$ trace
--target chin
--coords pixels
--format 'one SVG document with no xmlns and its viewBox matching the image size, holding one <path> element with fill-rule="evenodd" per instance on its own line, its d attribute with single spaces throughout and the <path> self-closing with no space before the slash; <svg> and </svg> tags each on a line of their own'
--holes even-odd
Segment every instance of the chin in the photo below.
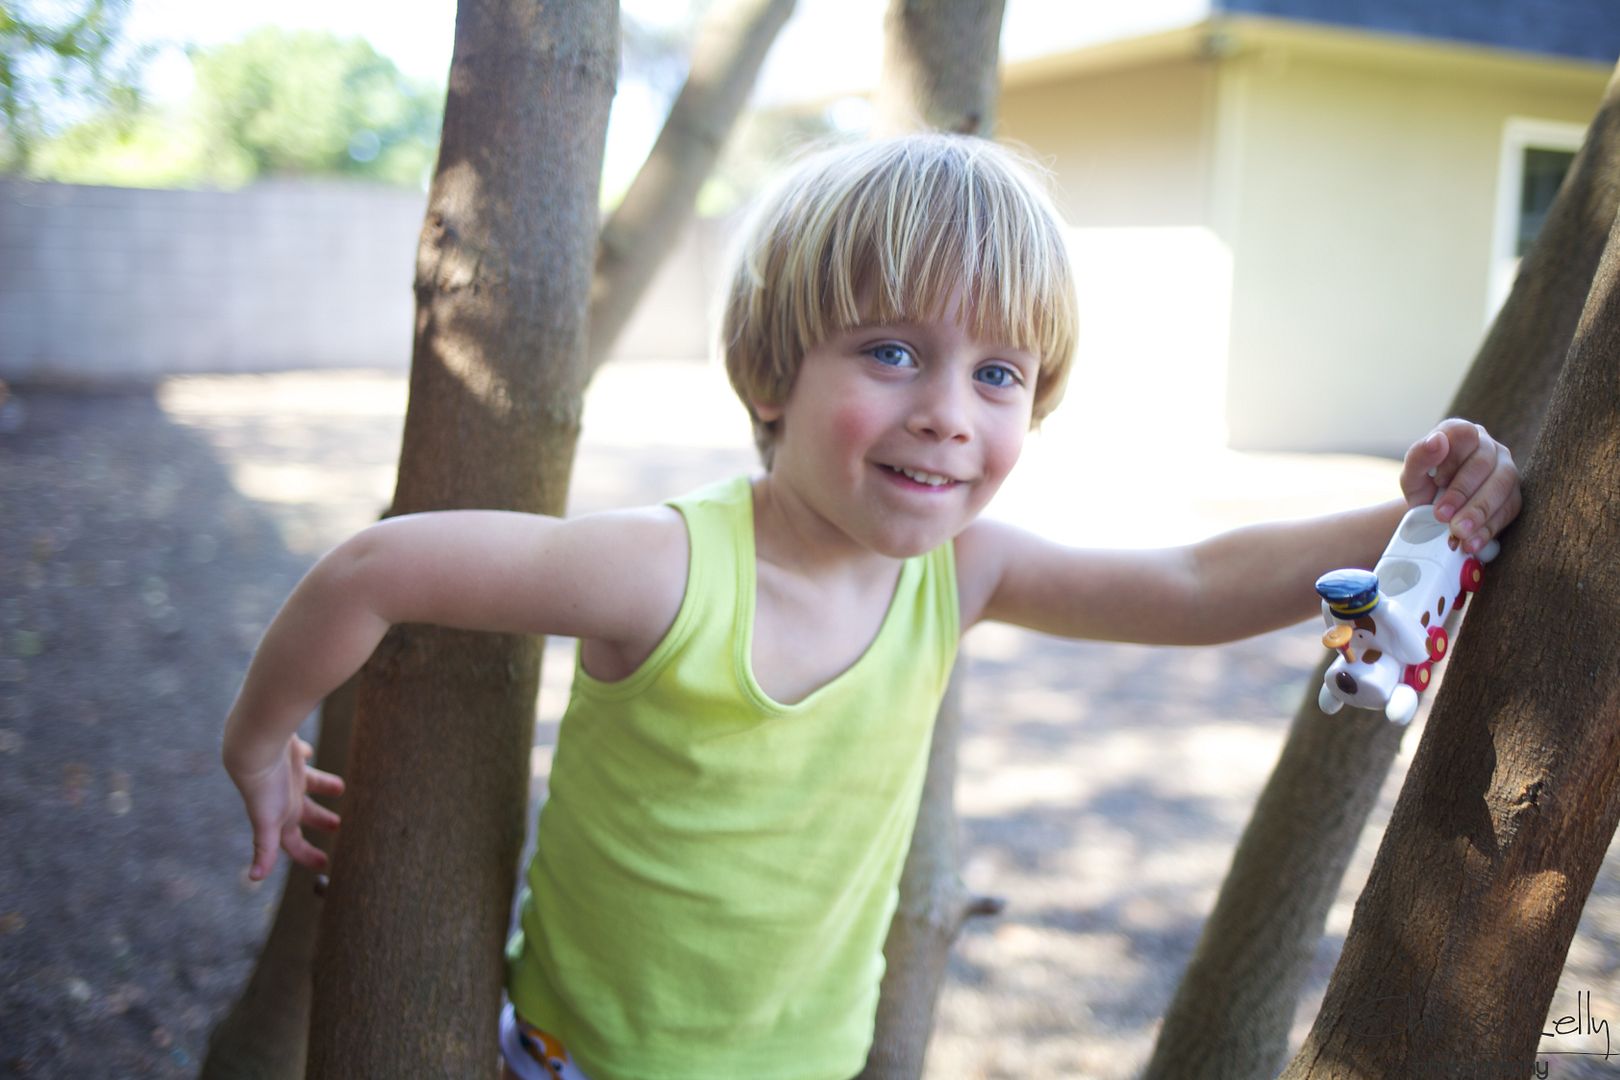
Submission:
<svg viewBox="0 0 1620 1080">
<path fill-rule="evenodd" d="M 926 534 L 914 533 L 881 535 L 873 538 L 871 548 L 876 552 L 890 558 L 903 559 L 925 554 L 954 538 L 955 533 Z"/>
</svg>

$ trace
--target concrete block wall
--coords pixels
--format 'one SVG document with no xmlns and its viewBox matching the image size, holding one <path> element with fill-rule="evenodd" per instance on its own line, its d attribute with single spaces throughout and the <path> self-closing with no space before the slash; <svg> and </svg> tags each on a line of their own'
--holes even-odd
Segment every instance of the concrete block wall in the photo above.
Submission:
<svg viewBox="0 0 1620 1080">
<path fill-rule="evenodd" d="M 414 259 L 425 206 L 425 194 L 371 185 L 325 181 L 275 181 L 232 192 L 124 189 L 0 180 L 0 379 L 145 380 L 180 373 L 356 367 L 404 370 L 409 364 L 414 313 Z M 685 235 L 615 350 L 622 356 L 703 357 L 709 348 L 707 317 L 724 226 L 702 224 Z"/>
<path fill-rule="evenodd" d="M 0 181 L 0 377 L 151 378 L 178 372 L 271 370 L 308 367 L 403 367 L 408 361 L 411 336 L 413 262 L 425 201 L 424 194 L 366 185 L 319 182 L 272 182 L 233 192 L 144 190 Z"/>
</svg>

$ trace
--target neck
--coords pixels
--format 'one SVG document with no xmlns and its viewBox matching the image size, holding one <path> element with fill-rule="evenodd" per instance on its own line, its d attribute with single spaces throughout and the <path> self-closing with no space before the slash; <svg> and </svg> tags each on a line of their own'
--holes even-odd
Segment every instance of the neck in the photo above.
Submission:
<svg viewBox="0 0 1620 1080">
<path fill-rule="evenodd" d="M 767 474 L 752 481 L 756 559 L 800 577 L 825 579 L 833 577 L 887 580 L 892 578 L 901 560 L 875 552 L 854 542 L 811 508 L 771 481 L 771 474 Z"/>
</svg>

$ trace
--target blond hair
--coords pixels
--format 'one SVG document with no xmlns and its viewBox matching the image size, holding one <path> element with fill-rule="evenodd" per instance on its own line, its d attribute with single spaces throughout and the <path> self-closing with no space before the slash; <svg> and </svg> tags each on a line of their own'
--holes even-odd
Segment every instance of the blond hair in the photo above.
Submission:
<svg viewBox="0 0 1620 1080">
<path fill-rule="evenodd" d="M 760 200 L 741 233 L 721 316 L 720 347 L 732 385 L 749 410 L 762 456 L 769 465 L 775 427 L 758 417 L 753 403 L 784 404 L 806 351 L 837 333 L 866 322 L 879 324 L 937 317 L 960 288 L 964 326 L 976 339 L 1001 341 L 1039 356 L 1033 415 L 1036 424 L 1060 401 L 1075 347 L 1077 322 L 1075 286 L 1059 219 L 1028 161 L 1005 147 L 975 137 L 930 133 L 835 148 L 806 158 Z"/>
</svg>

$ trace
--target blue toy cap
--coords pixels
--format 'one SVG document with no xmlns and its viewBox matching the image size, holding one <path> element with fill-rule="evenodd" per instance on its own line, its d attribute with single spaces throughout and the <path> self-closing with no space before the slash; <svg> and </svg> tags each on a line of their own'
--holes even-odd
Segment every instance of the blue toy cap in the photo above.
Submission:
<svg viewBox="0 0 1620 1080">
<path fill-rule="evenodd" d="M 1380 599 L 1378 578 L 1372 572 L 1359 569 L 1340 569 L 1328 573 L 1319 578 L 1314 587 L 1338 619 L 1352 620 L 1377 608 Z"/>
</svg>

